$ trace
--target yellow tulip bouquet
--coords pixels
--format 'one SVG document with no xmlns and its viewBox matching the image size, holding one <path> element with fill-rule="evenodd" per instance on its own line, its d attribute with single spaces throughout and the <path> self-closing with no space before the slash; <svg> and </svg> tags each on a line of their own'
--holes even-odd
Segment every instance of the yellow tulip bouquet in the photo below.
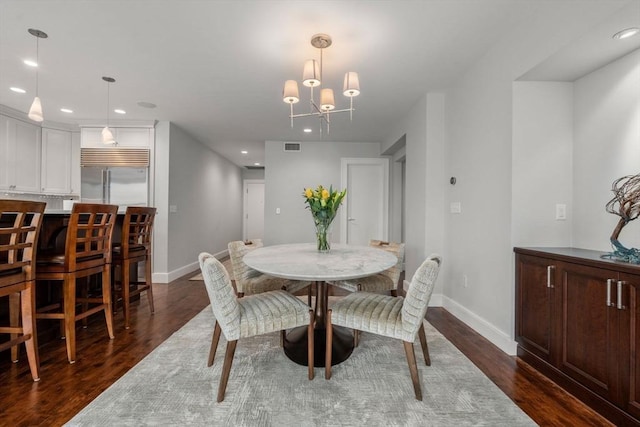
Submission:
<svg viewBox="0 0 640 427">
<path fill-rule="evenodd" d="M 346 190 L 338 191 L 333 190 L 332 186 L 328 189 L 320 185 L 314 190 L 310 188 L 305 188 L 303 195 L 307 204 L 306 208 L 310 209 L 316 227 L 317 247 L 318 251 L 322 252 L 326 252 L 330 250 L 330 242 L 327 238 L 327 232 L 330 225 L 337 213 L 337 211 L 346 194 Z"/>
</svg>

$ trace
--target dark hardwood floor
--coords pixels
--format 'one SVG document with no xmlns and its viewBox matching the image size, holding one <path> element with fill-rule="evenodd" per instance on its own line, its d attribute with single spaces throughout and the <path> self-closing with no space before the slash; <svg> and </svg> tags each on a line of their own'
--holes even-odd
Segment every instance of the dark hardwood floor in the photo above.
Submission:
<svg viewBox="0 0 640 427">
<path fill-rule="evenodd" d="M 57 426 L 66 422 L 173 333 L 208 305 L 208 298 L 202 281 L 188 281 L 189 275 L 168 284 L 155 284 L 154 289 L 156 313 L 150 316 L 145 296 L 132 306 L 132 328 L 126 332 L 121 311 L 115 317 L 115 340 L 109 340 L 103 318 L 98 315 L 92 316 L 87 328 L 78 330 L 77 343 L 77 362 L 72 365 L 67 363 L 64 340 L 54 339 L 39 343 L 41 363 L 41 380 L 34 383 L 31 378 L 25 354 L 22 348 L 20 361 L 15 364 L 11 363 L 8 351 L 0 353 L 0 425 L 23 426 Z M 612 425 L 517 358 L 508 356 L 442 308 L 430 308 L 426 318 L 474 363 L 538 424 L 545 426 L 602 426 Z"/>
</svg>

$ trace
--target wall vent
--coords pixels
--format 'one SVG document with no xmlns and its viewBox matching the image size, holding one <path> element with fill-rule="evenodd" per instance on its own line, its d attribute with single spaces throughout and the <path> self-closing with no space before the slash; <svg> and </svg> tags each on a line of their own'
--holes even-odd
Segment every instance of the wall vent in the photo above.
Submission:
<svg viewBox="0 0 640 427">
<path fill-rule="evenodd" d="M 301 144 L 299 143 L 289 142 L 285 142 L 284 145 L 284 151 L 287 152 L 300 152 L 301 150 Z"/>
<path fill-rule="evenodd" d="M 248 165 L 244 167 L 249 170 L 263 170 L 265 169 L 264 166 L 252 166 Z"/>
<path fill-rule="evenodd" d="M 86 167 L 133 167 L 142 168 L 149 167 L 150 161 L 150 154 L 149 149 L 115 148 L 81 148 L 81 166 Z"/>
</svg>

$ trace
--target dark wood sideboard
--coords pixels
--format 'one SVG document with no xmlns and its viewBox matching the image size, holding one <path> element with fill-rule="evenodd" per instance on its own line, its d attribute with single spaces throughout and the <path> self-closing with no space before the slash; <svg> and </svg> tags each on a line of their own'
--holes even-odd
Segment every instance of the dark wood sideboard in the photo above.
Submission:
<svg viewBox="0 0 640 427">
<path fill-rule="evenodd" d="M 515 254 L 516 307 L 515 334 L 518 345 L 518 356 L 617 425 L 640 425 L 640 266 L 603 258 L 603 252 L 573 248 L 514 248 Z"/>
</svg>

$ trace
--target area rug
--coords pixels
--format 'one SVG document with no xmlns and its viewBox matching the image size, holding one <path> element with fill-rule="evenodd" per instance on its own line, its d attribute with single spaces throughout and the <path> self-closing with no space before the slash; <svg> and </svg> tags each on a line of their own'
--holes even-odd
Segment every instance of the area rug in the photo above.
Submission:
<svg viewBox="0 0 640 427">
<path fill-rule="evenodd" d="M 399 341 L 363 333 L 360 344 L 348 360 L 334 367 L 331 380 L 324 380 L 324 368 L 316 368 L 314 381 L 307 380 L 307 368 L 296 364 L 287 358 L 279 345 L 278 333 L 240 340 L 237 347 L 224 402 L 215 403 L 226 343 L 222 336 L 213 367 L 207 368 L 206 363 L 214 321 L 211 309 L 207 307 L 69 421 L 68 426 L 178 426 L 511 426 L 528 426 L 536 424 L 459 351 L 426 321 L 425 326 L 432 362 L 430 367 L 425 366 L 419 344 L 415 345 L 424 401 L 416 401 L 402 345 Z"/>
</svg>

